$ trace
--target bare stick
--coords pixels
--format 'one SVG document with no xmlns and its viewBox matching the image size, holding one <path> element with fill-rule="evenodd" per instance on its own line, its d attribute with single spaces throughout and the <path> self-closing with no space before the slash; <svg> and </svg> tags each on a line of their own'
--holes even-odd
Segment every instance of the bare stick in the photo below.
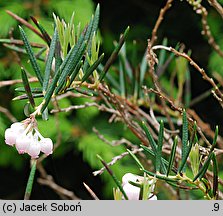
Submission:
<svg viewBox="0 0 223 216">
<path fill-rule="evenodd" d="M 23 24 L 31 30 L 45 41 L 45 40 L 41 33 L 36 29 L 29 23 L 25 20 L 14 13 L 8 10 L 5 11 L 11 16 L 18 21 Z"/>
<path fill-rule="evenodd" d="M 0 88 L 6 86 L 12 85 L 20 83 L 23 83 L 22 79 L 18 79 L 16 80 L 12 80 L 0 81 Z M 38 79 L 36 77 L 32 77 L 28 79 L 29 83 L 32 82 L 38 82 Z"/>
<path fill-rule="evenodd" d="M 9 110 L 1 106 L 0 107 L 0 112 L 4 114 L 5 114 L 6 117 L 12 122 L 17 122 L 17 119 L 11 114 Z"/>
<path fill-rule="evenodd" d="M 199 66 L 196 62 L 194 62 L 192 58 L 185 53 L 184 52 L 180 52 L 175 49 L 171 47 L 167 47 L 159 45 L 160 46 L 155 46 L 152 48 L 153 50 L 160 49 L 164 49 L 174 53 L 176 56 L 180 56 L 186 59 L 195 69 L 201 73 L 203 79 L 207 81 L 211 84 L 214 89 L 214 93 L 219 97 L 217 99 L 220 104 L 222 107 L 223 109 L 223 95 L 221 91 L 219 89 L 217 85 L 214 80 L 207 75 L 204 69 Z"/>
<path fill-rule="evenodd" d="M 218 54 L 222 57 L 223 57 L 223 53 L 220 48 L 218 44 L 216 43 L 214 38 L 210 30 L 210 28 L 208 24 L 207 19 L 208 13 L 205 7 L 200 4 L 202 3 L 198 3 L 195 1 L 191 1 L 187 0 L 189 4 L 193 6 L 193 8 L 196 12 L 196 13 L 201 15 L 202 28 L 203 28 L 202 34 L 206 36 L 208 38 L 208 42 Z"/>
<path fill-rule="evenodd" d="M 209 4 L 215 8 L 216 10 L 221 16 L 223 19 L 223 9 L 219 2 L 216 0 L 208 0 Z"/>
<path fill-rule="evenodd" d="M 68 197 L 68 198 L 73 200 L 77 200 L 81 199 L 77 197 L 73 192 L 66 189 L 60 186 L 54 182 L 52 176 L 48 176 L 47 179 L 42 178 L 38 178 L 37 181 L 39 183 L 42 185 L 43 185 L 47 186 L 53 190 L 57 193 L 64 196 Z"/>
<path fill-rule="evenodd" d="M 168 0 L 166 4 L 160 11 L 159 16 L 152 31 L 151 44 L 153 45 L 154 43 L 157 39 L 157 33 L 158 29 L 162 22 L 164 18 L 164 16 L 166 12 L 172 5 L 173 0 Z"/>
<path fill-rule="evenodd" d="M 83 183 L 85 187 L 89 193 L 93 198 L 95 200 L 99 200 L 99 199 L 95 193 L 93 191 L 87 184 L 83 182 Z"/>
</svg>

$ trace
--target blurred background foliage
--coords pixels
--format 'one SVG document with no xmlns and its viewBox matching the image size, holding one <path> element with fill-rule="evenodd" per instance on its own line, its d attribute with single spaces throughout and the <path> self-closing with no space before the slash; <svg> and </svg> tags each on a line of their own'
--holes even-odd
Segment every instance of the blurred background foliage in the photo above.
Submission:
<svg viewBox="0 0 223 216">
<path fill-rule="evenodd" d="M 114 48 L 114 40 L 118 40 L 119 35 L 129 24 L 131 28 L 126 47 L 126 52 L 130 60 L 131 65 L 136 68 L 140 63 L 145 52 L 146 46 L 160 9 L 166 1 L 158 0 L 122 0 L 118 1 L 76 0 L 13 0 L 9 1 L 2 1 L 0 5 L 0 38 L 19 37 L 18 28 L 18 23 L 4 11 L 8 9 L 32 23 L 30 16 L 34 16 L 49 33 L 53 33 L 53 12 L 68 22 L 74 10 L 75 14 L 75 24 L 81 23 L 82 29 L 91 16 L 97 3 L 101 4 L 101 14 L 99 27 L 102 41 L 101 49 L 108 58 Z M 100 154 L 105 161 L 109 161 L 115 156 L 125 151 L 125 146 L 112 147 L 100 140 L 92 130 L 94 126 L 110 141 L 125 137 L 137 144 L 141 143 L 133 136 L 123 124 L 119 123 L 108 124 L 109 115 L 100 112 L 95 108 L 89 108 L 58 114 L 59 126 L 62 136 L 62 143 L 53 156 L 46 159 L 44 164 L 48 172 L 54 176 L 57 183 L 75 192 L 76 195 L 84 199 L 91 199 L 81 183 L 86 182 L 101 199 L 112 199 L 112 188 L 114 184 L 110 176 L 106 173 L 96 177 L 92 176 L 93 171 L 101 168 L 101 164 L 95 155 Z M 185 1 L 175 1 L 172 9 L 168 12 L 162 25 L 158 32 L 158 43 L 162 43 L 164 38 L 168 38 L 168 45 L 175 47 L 178 42 L 184 43 L 187 50 L 192 50 L 192 55 L 195 60 L 210 73 L 215 72 L 222 74 L 223 69 L 222 60 L 216 53 L 212 52 L 206 40 L 201 34 L 201 25 L 200 18 Z M 0 113 L 0 165 L 1 181 L 0 197 L 6 199 L 22 199 L 29 172 L 29 159 L 24 155 L 20 155 L 14 150 L 4 144 L 4 130 L 10 126 L 10 122 L 4 115 Z M 12 52 L 0 44 L 0 80 L 20 79 L 20 68 Z M 10 101 L 16 94 L 14 89 L 22 84 L 18 84 L 0 88 L 0 105 L 7 108 L 19 121 L 25 118 L 23 111 L 24 101 Z M 193 108 L 201 113 L 202 118 L 213 126 L 222 124 L 222 112 L 217 112 L 220 106 L 212 97 L 208 97 L 206 100 Z M 209 12 L 208 20 L 217 42 L 223 47 L 222 21 L 217 13 L 207 5 Z M 138 173 L 138 168 L 129 156 L 115 164 L 112 169 L 119 179 L 127 172 Z M 39 128 L 41 133 L 50 137 L 56 142 L 57 128 L 57 119 L 50 115 L 49 121 L 38 120 Z M 191 68 L 192 99 L 211 87 L 203 81 L 200 75 Z M 31 199 L 58 199 L 57 195 L 49 189 L 35 183 Z M 61 108 L 81 104 L 88 99 L 80 98 L 67 98 L 59 101 Z M 166 90 L 171 89 L 169 81 L 169 73 L 162 75 L 161 83 Z M 42 42 L 40 38 L 25 27 L 28 38 L 33 42 Z M 167 192 L 161 189 L 158 195 L 158 199 L 172 199 Z M 29 70 L 29 65 L 26 57 L 22 55 L 22 64 Z M 178 65 L 177 61 L 173 61 L 170 68 Z M 194 198 L 199 198 L 199 194 L 194 193 Z"/>
</svg>

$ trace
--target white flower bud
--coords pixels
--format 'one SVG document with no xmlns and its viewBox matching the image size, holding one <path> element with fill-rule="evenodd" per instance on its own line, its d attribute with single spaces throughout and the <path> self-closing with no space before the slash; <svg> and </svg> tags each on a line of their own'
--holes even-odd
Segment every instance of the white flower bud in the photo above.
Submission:
<svg viewBox="0 0 223 216">
<path fill-rule="evenodd" d="M 26 152 L 33 158 L 38 158 L 40 153 L 40 148 L 41 150 L 40 143 L 37 141 L 32 142 L 29 146 L 29 147 Z"/>
<path fill-rule="evenodd" d="M 47 155 L 52 154 L 53 150 L 53 143 L 51 139 L 49 138 L 43 138 L 40 142 L 41 147 L 41 151 Z"/>
<path fill-rule="evenodd" d="M 19 136 L 16 140 L 16 146 L 15 144 L 17 151 L 18 149 L 19 154 L 24 154 L 27 150 L 28 149 L 31 142 L 31 140 L 29 136 L 22 135 L 24 136 Z"/>
</svg>

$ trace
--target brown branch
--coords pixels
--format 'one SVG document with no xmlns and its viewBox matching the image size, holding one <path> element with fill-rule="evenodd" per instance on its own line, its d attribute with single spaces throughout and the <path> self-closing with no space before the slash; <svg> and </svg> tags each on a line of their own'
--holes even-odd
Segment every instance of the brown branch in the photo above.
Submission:
<svg viewBox="0 0 223 216">
<path fill-rule="evenodd" d="M 164 18 L 164 16 L 167 11 L 172 5 L 173 0 L 169 0 L 165 3 L 167 4 L 160 10 L 159 16 L 152 31 L 151 44 L 152 46 L 157 39 L 157 33 L 158 29 L 162 22 Z"/>
<path fill-rule="evenodd" d="M 24 45 L 24 42 L 22 40 L 14 39 L 0 39 L 0 42 L 6 44 L 19 45 L 23 46 L 21 45 Z M 45 48 L 46 46 L 42 44 L 33 42 L 30 42 L 30 44 L 32 47 L 41 48 Z"/>
<path fill-rule="evenodd" d="M 17 119 L 11 114 L 9 110 L 1 106 L 0 107 L 0 112 L 4 114 L 5 114 L 6 117 L 12 122 L 17 122 Z"/>
<path fill-rule="evenodd" d="M 77 197 L 73 192 L 66 189 L 60 186 L 54 182 L 52 176 L 48 175 L 47 178 L 47 179 L 42 178 L 38 178 L 37 181 L 39 184 L 47 186 L 56 192 L 56 193 L 69 198 L 70 199 L 75 200 L 79 200 L 81 199 Z"/>
<path fill-rule="evenodd" d="M 210 83 L 214 89 L 214 93 L 218 96 L 218 99 L 217 99 L 222 108 L 223 108 L 223 95 L 221 91 L 219 89 L 217 85 L 214 80 L 207 75 L 204 69 L 199 66 L 192 58 L 185 53 L 184 52 L 180 52 L 175 49 L 171 47 L 161 46 L 163 45 L 157 45 L 159 46 L 155 46 L 151 49 L 155 50 L 158 49 L 164 49 L 174 53 L 176 56 L 180 56 L 184 58 L 202 75 L 202 78 Z"/>
<path fill-rule="evenodd" d="M 18 79 L 16 80 L 12 80 L 0 81 L 0 88 L 6 86 L 12 85 L 20 83 L 23 83 L 22 79 Z M 32 82 L 38 82 L 38 79 L 36 77 L 32 77 L 28 79 L 29 83 Z"/>
<path fill-rule="evenodd" d="M 223 18 L 223 8 L 220 3 L 216 0 L 208 0 L 209 4 L 215 8 L 218 13 L 219 13 L 222 18 Z"/>
<path fill-rule="evenodd" d="M 210 28 L 208 24 L 207 19 L 208 13 L 205 7 L 200 4 L 202 3 L 198 3 L 195 1 L 188 1 L 189 4 L 193 6 L 193 8 L 196 12 L 196 13 L 201 15 L 201 19 L 202 27 L 203 29 L 201 33 L 207 37 L 208 38 L 208 42 L 219 55 L 219 56 L 223 57 L 223 53 L 220 48 L 218 44 L 216 43 L 214 38 L 210 30 Z"/>
<path fill-rule="evenodd" d="M 37 35 L 45 41 L 45 40 L 42 34 L 29 23 L 25 20 L 14 13 L 8 10 L 5 11 L 16 20 L 23 24 L 24 25 L 31 30 Z"/>
<path fill-rule="evenodd" d="M 83 182 L 84 186 L 89 193 L 94 199 L 95 200 L 99 200 L 99 199 L 95 193 L 93 191 L 87 184 Z"/>
</svg>

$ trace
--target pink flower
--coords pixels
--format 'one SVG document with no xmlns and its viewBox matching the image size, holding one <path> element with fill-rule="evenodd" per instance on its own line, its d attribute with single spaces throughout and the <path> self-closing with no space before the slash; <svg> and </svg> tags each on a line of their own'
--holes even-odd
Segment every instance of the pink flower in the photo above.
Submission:
<svg viewBox="0 0 223 216">
<path fill-rule="evenodd" d="M 47 155 L 52 154 L 53 150 L 53 143 L 51 139 L 49 138 L 44 138 L 39 132 L 37 127 L 37 123 L 35 119 L 36 118 L 29 118 L 21 122 L 17 122 L 12 124 L 10 128 L 6 129 L 5 134 L 5 140 L 6 144 L 12 146 L 15 144 L 15 146 L 19 154 L 22 154 L 27 153 L 33 158 L 38 158 L 41 151 Z"/>
<path fill-rule="evenodd" d="M 41 147 L 41 151 L 47 155 L 48 155 L 52 154 L 53 150 L 53 143 L 51 139 L 49 138 L 45 138 L 41 139 L 40 143 Z"/>
<path fill-rule="evenodd" d="M 22 135 L 20 136 L 16 139 L 16 144 L 15 144 L 17 151 L 18 149 L 19 154 L 24 154 L 29 147 L 30 143 L 31 145 L 31 140 L 30 136 L 26 135 L 28 136 L 23 135 L 22 137 Z"/>
<path fill-rule="evenodd" d="M 143 182 L 144 178 L 144 177 L 132 174 L 133 173 L 126 173 L 122 178 L 122 183 L 123 189 L 125 192 L 129 200 L 139 200 L 140 192 L 140 187 L 135 186 L 130 183 L 131 182 L 133 182 L 140 185 Z M 148 196 L 148 200 L 157 200 L 157 197 L 151 193 Z M 148 183 L 151 184 L 150 187 L 151 192 L 153 192 L 154 188 L 154 185 L 153 180 L 149 180 Z"/>
<path fill-rule="evenodd" d="M 27 148 L 27 152 L 31 157 L 32 158 L 38 158 L 40 153 L 40 148 L 41 150 L 40 143 L 38 141 L 34 141 L 34 143 L 33 141 L 31 145 L 30 143 L 28 150 Z"/>
</svg>

